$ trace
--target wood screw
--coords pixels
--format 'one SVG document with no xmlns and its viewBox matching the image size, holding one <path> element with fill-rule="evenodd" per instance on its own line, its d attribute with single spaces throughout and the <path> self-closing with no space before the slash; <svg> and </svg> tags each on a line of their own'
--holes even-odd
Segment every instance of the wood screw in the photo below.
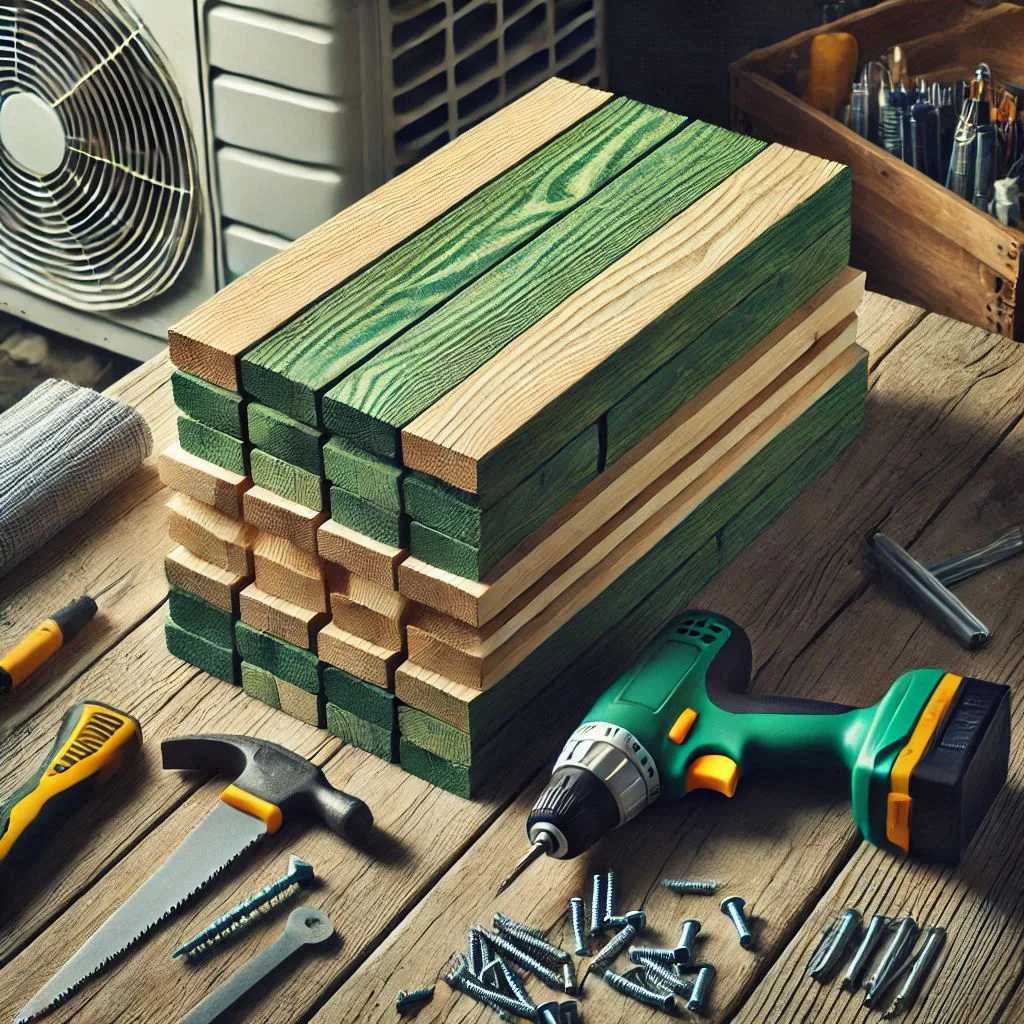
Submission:
<svg viewBox="0 0 1024 1024">
<path fill-rule="evenodd" d="M 716 971 L 714 966 L 710 964 L 704 964 L 700 968 L 693 986 L 693 990 L 687 1004 L 687 1009 L 693 1013 L 703 1014 L 711 986 L 714 980 Z"/>
<path fill-rule="evenodd" d="M 749 948 L 752 942 L 752 936 L 744 912 L 745 900 L 738 896 L 731 896 L 721 902 L 721 909 L 732 921 L 737 932 L 739 943 L 743 948 Z"/>
<path fill-rule="evenodd" d="M 618 974 L 610 969 L 605 971 L 603 976 L 606 982 L 616 991 L 646 1005 L 657 1007 L 666 1011 L 671 1011 L 675 1005 L 675 998 L 672 994 L 657 992 L 625 976 Z"/>
<path fill-rule="evenodd" d="M 580 897 L 572 897 L 569 904 L 570 919 L 575 945 L 575 955 L 584 957 L 588 952 L 588 946 L 586 938 L 585 911 L 584 902 Z"/>
<path fill-rule="evenodd" d="M 687 919 L 682 922 L 680 937 L 674 952 L 675 963 L 682 965 L 689 963 L 692 958 L 694 944 L 701 929 L 701 922 L 695 919 Z"/>
</svg>

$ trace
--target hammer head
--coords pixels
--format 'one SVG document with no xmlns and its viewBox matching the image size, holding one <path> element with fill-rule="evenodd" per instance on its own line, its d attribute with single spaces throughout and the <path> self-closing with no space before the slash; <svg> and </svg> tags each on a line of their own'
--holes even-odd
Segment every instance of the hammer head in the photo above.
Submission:
<svg viewBox="0 0 1024 1024">
<path fill-rule="evenodd" d="M 365 803 L 332 786 L 319 768 L 303 757 L 277 744 L 257 738 L 238 735 L 209 734 L 177 737 L 161 741 L 163 768 L 210 771 L 233 777 L 233 788 L 276 807 L 285 821 L 292 815 L 308 815 L 317 817 L 334 832 L 348 839 L 359 840 L 366 836 L 372 827 L 372 814 Z"/>
</svg>

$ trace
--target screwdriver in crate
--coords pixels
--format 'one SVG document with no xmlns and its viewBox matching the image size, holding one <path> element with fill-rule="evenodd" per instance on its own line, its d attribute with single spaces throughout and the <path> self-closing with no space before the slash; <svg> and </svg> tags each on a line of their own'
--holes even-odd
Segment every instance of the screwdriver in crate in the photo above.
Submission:
<svg viewBox="0 0 1024 1024">
<path fill-rule="evenodd" d="M 123 576 L 104 587 L 93 596 L 84 595 L 76 598 L 37 626 L 14 647 L 0 658 L 0 694 L 4 694 L 23 683 L 54 654 L 73 639 L 94 617 L 97 611 L 96 600 L 124 578 Z"/>
</svg>

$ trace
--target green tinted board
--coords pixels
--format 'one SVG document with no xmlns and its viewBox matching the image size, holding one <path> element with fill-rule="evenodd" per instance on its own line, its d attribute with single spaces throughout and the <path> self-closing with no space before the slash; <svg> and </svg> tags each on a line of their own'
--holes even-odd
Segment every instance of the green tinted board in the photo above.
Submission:
<svg viewBox="0 0 1024 1024">
<path fill-rule="evenodd" d="M 316 654 L 298 647 L 272 635 L 254 629 L 239 620 L 235 625 L 236 647 L 242 659 L 273 674 L 280 679 L 294 684 L 311 693 L 318 693 L 321 687 L 320 678 L 320 664 Z"/>
<path fill-rule="evenodd" d="M 230 435 L 184 415 L 179 415 L 177 423 L 179 443 L 185 451 L 216 465 L 242 475 L 248 475 L 248 447 L 246 443 Z"/>
<path fill-rule="evenodd" d="M 324 473 L 331 483 L 380 507 L 396 512 L 403 511 L 402 484 L 404 470 L 393 462 L 375 457 L 361 450 L 348 445 L 341 438 L 333 437 L 325 444 L 323 451 Z"/>
<path fill-rule="evenodd" d="M 275 409 L 256 403 L 249 403 L 247 414 L 249 440 L 253 446 L 318 476 L 323 472 L 321 448 L 324 436 L 321 431 L 293 419 Z"/>
<path fill-rule="evenodd" d="M 321 477 L 293 464 L 254 447 L 251 452 L 250 459 L 252 476 L 254 483 L 314 511 L 324 511 L 323 481 Z"/>
<path fill-rule="evenodd" d="M 231 613 L 215 606 L 190 592 L 172 586 L 169 591 L 168 604 L 171 619 L 182 629 L 223 648 L 234 648 L 233 617 Z"/>
<path fill-rule="evenodd" d="M 238 684 L 240 679 L 238 658 L 231 647 L 222 647 L 184 629 L 169 616 L 165 621 L 165 641 L 170 654 L 194 666 L 223 681 Z"/>
<path fill-rule="evenodd" d="M 175 370 L 171 377 L 172 393 L 176 407 L 184 414 L 208 426 L 239 439 L 245 439 L 245 403 L 242 395 L 225 389 L 181 370 Z"/>
<path fill-rule="evenodd" d="M 372 502 L 333 485 L 331 489 L 331 516 L 333 520 L 381 543 L 397 548 L 404 548 L 408 546 L 409 523 L 406 515 L 376 505 Z"/>
</svg>

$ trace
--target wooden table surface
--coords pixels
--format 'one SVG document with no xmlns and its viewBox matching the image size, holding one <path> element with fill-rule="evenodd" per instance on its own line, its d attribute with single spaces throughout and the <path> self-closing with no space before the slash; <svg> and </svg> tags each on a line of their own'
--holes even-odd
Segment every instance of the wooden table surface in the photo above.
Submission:
<svg viewBox="0 0 1024 1024">
<path fill-rule="evenodd" d="M 847 781 L 812 775 L 744 780 L 732 802 L 708 793 L 650 811 L 576 861 L 542 862 L 497 901 L 493 890 L 525 848 L 524 819 L 547 775 L 545 765 L 583 709 L 558 707 L 518 763 L 477 802 L 462 801 L 272 709 L 172 658 L 163 647 L 167 494 L 151 459 L 137 478 L 0 583 L 0 648 L 76 594 L 119 580 L 103 601 L 101 617 L 28 685 L 4 700 L 0 734 L 0 793 L 12 790 L 40 761 L 68 704 L 88 697 L 112 702 L 142 720 L 145 757 L 59 833 L 27 877 L 0 899 L 0 1021 L 7 1021 L 212 807 L 226 780 L 161 770 L 158 741 L 167 736 L 208 731 L 251 733 L 285 744 L 323 765 L 331 781 L 369 802 L 381 832 L 371 849 L 357 850 L 317 826 L 288 825 L 48 1019 L 155 1024 L 174 1021 L 277 933 L 285 915 L 280 912 L 207 962 L 193 968 L 167 957 L 173 945 L 282 872 L 290 852 L 312 861 L 322 882 L 306 899 L 331 915 L 343 940 L 328 953 L 299 960 L 232 1019 L 250 1021 L 391 1022 L 396 991 L 432 981 L 471 925 L 499 910 L 547 929 L 566 944 L 565 903 L 574 894 L 586 895 L 593 870 L 618 869 L 622 908 L 647 907 L 654 944 L 673 941 L 683 916 L 704 919 L 704 955 L 718 966 L 710 1019 L 749 1022 L 826 1022 L 881 1019 L 835 985 L 822 987 L 804 977 L 805 962 L 830 916 L 848 906 L 946 925 L 950 936 L 934 985 L 908 1020 L 965 1024 L 1024 1020 L 1024 751 L 1015 742 L 1009 782 L 961 867 L 950 871 L 902 862 L 861 842 L 851 827 Z M 839 463 L 694 601 L 744 623 L 755 647 L 755 688 L 862 704 L 875 702 L 902 670 L 930 664 L 1020 686 L 1024 659 L 1024 559 L 1008 563 L 957 589 L 995 632 L 984 651 L 968 654 L 863 572 L 863 537 L 878 524 L 924 561 L 984 542 L 1002 527 L 1024 522 L 1024 346 L 871 294 L 862 309 L 860 341 L 872 354 L 867 431 Z M 656 884 L 663 875 L 719 878 L 744 898 L 756 919 L 757 951 L 742 951 L 715 901 L 677 898 Z M 168 362 L 161 356 L 113 389 L 145 413 L 160 451 L 175 432 Z M 581 1005 L 586 1020 L 595 1024 L 657 1020 L 660 1016 L 591 981 Z M 416 1024 L 497 1019 L 442 983 Z"/>
</svg>

